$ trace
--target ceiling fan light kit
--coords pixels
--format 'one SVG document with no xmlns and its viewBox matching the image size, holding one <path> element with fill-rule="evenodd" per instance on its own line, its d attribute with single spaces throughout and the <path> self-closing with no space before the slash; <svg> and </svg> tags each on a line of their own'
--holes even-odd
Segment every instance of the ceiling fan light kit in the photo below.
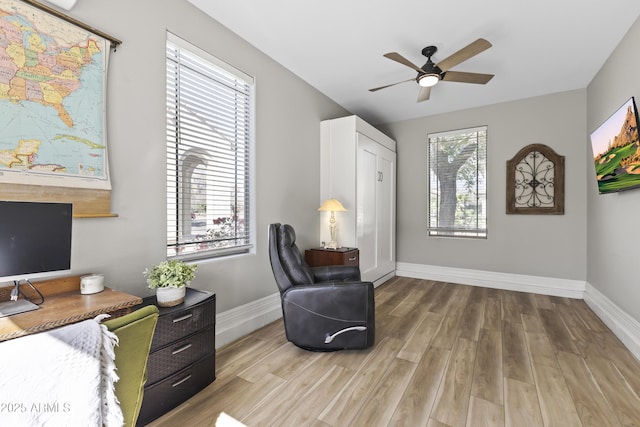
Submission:
<svg viewBox="0 0 640 427">
<path fill-rule="evenodd" d="M 431 87 L 436 85 L 440 80 L 440 76 L 437 74 L 425 74 L 427 73 L 420 75 L 417 77 L 418 84 L 422 87 Z"/>
<path fill-rule="evenodd" d="M 430 88 L 434 86 L 441 80 L 465 83 L 486 84 L 493 78 L 493 74 L 485 74 L 465 72 L 448 71 L 453 67 L 473 57 L 492 46 L 487 40 L 480 38 L 436 64 L 430 59 L 437 51 L 437 47 L 433 46 L 427 46 L 422 50 L 422 54 L 427 57 L 427 62 L 421 67 L 419 67 L 395 51 L 382 55 L 385 57 L 408 67 L 418 72 L 416 78 L 371 89 L 368 90 L 372 92 L 412 80 L 416 81 L 420 87 L 420 90 L 417 102 L 428 101 L 430 94 Z"/>
</svg>

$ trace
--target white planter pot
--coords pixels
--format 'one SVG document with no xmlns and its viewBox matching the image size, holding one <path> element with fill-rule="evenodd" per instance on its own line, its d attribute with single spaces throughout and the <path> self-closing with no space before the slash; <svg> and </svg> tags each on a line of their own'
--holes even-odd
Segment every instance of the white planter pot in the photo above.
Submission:
<svg viewBox="0 0 640 427">
<path fill-rule="evenodd" d="M 184 287 L 176 288 L 169 287 L 165 288 L 157 288 L 156 290 L 157 302 L 159 306 L 164 307 L 171 307 L 183 303 L 186 291 L 186 287 L 182 286 Z"/>
</svg>

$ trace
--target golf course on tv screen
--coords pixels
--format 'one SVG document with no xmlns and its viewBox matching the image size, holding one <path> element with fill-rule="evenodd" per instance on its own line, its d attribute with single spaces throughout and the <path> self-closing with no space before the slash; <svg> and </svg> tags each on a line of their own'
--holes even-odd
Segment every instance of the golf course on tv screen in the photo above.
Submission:
<svg viewBox="0 0 640 427">
<path fill-rule="evenodd" d="M 634 98 L 632 97 L 600 126 L 591 134 L 591 142 L 592 146 L 599 193 L 617 192 L 633 188 L 640 187 L 640 142 L 637 125 L 638 121 L 638 116 Z"/>
</svg>

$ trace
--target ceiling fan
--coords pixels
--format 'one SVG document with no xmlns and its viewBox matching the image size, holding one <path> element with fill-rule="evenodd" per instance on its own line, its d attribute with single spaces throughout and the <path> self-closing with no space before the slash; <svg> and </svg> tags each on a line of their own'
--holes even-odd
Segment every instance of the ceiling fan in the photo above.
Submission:
<svg viewBox="0 0 640 427">
<path fill-rule="evenodd" d="M 451 68 L 475 56 L 491 47 L 491 43 L 484 39 L 480 38 L 436 64 L 430 59 L 437 52 L 437 47 L 431 46 L 426 47 L 422 50 L 422 54 L 427 57 L 427 62 L 421 67 L 419 67 L 398 53 L 394 52 L 386 53 L 383 56 L 415 70 L 419 74 L 414 78 L 368 90 L 372 92 L 406 82 L 414 80 L 419 84 L 420 90 L 417 101 L 420 102 L 428 100 L 430 96 L 431 88 L 441 80 L 446 81 L 480 84 L 486 84 L 495 76 L 492 74 L 486 74 L 454 71 L 450 71 Z"/>
</svg>

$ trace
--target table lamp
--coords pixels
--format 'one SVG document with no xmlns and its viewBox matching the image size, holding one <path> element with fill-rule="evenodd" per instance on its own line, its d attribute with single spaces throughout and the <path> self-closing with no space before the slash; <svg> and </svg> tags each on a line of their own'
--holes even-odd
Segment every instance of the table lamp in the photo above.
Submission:
<svg viewBox="0 0 640 427">
<path fill-rule="evenodd" d="M 334 211 L 347 211 L 337 199 L 326 199 L 322 204 L 317 210 L 320 211 L 331 211 L 330 222 L 330 231 L 331 241 L 323 247 L 330 249 L 336 249 L 340 247 L 336 242 L 335 235 L 335 228 L 336 230 Z"/>
</svg>

